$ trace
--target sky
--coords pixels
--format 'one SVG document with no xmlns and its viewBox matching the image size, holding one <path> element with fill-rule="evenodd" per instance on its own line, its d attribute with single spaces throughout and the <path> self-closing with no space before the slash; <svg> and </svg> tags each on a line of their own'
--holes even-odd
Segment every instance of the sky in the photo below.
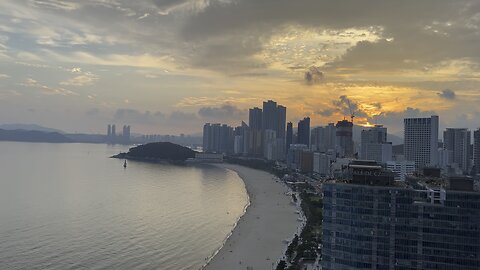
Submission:
<svg viewBox="0 0 480 270">
<path fill-rule="evenodd" d="M 262 101 L 272 99 L 287 107 L 287 120 L 295 122 L 306 116 L 312 117 L 312 125 L 322 125 L 340 120 L 354 111 L 356 124 L 385 124 L 393 134 L 402 134 L 404 117 L 440 116 L 441 127 L 464 127 L 476 130 L 480 125 L 480 1 L 476 0 L 229 0 L 1 0 L 0 5 L 0 123 L 33 123 L 72 132 L 105 133 L 107 123 L 129 124 L 135 133 L 160 134 L 199 133 L 204 122 L 218 122 L 236 125 L 248 118 L 248 108 L 262 105 Z"/>
</svg>

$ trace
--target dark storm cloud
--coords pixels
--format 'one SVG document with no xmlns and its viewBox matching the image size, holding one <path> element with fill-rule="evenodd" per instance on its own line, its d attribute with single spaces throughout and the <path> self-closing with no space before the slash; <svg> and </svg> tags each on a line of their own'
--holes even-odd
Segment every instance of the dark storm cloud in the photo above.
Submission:
<svg viewBox="0 0 480 270">
<path fill-rule="evenodd" d="M 441 98 L 445 99 L 452 100 L 456 99 L 456 94 L 453 90 L 447 89 L 446 89 L 441 92 L 442 93 L 437 93 L 437 95 Z"/>
<path fill-rule="evenodd" d="M 318 67 L 313 66 L 309 68 L 307 72 L 305 72 L 304 78 L 306 83 L 310 85 L 323 82 L 325 77 L 324 74 Z"/>
<path fill-rule="evenodd" d="M 339 112 L 343 113 L 345 115 L 349 115 L 353 113 L 355 116 L 360 117 L 368 117 L 367 113 L 360 108 L 358 102 L 355 101 L 349 98 L 345 95 L 341 95 L 338 100 L 333 101 L 334 108 Z"/>
</svg>

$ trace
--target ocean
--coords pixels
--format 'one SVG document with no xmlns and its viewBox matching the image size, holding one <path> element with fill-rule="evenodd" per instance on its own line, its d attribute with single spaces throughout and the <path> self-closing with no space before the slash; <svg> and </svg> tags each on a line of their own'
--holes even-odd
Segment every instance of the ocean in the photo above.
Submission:
<svg viewBox="0 0 480 270">
<path fill-rule="evenodd" d="M 242 214 L 249 200 L 243 182 L 235 172 L 211 166 L 179 166 L 136 162 L 130 161 L 126 169 L 123 168 L 123 160 L 107 158 L 122 151 L 126 151 L 127 147 L 87 144 L 57 144 L 0 142 L 0 269 L 157 269 L 200 269 L 207 259 L 219 248 Z"/>
</svg>

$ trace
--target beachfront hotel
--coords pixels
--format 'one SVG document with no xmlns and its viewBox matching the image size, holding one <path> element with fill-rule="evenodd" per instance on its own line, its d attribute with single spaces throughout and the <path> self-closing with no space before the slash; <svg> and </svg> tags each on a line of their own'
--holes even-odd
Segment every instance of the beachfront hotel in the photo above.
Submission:
<svg viewBox="0 0 480 270">
<path fill-rule="evenodd" d="M 438 170 L 426 169 L 424 175 L 409 176 L 406 181 L 394 181 L 391 173 L 374 164 L 357 162 L 350 166 L 351 180 L 329 182 L 323 185 L 324 206 L 323 214 L 322 262 L 323 270 L 338 269 L 396 269 L 400 270 L 421 269 L 455 269 L 476 270 L 480 269 L 480 192 L 474 188 L 472 179 L 464 177 L 441 178 Z"/>
</svg>

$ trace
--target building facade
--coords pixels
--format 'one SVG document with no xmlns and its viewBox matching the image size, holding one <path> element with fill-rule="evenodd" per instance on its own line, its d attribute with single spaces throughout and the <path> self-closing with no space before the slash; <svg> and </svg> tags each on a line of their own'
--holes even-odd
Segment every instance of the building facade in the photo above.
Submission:
<svg viewBox="0 0 480 270">
<path fill-rule="evenodd" d="M 215 153 L 230 154 L 234 152 L 234 143 L 235 139 L 234 135 L 233 128 L 227 125 L 223 124 L 212 124 L 208 123 L 204 125 L 203 132 L 203 152 L 208 153 Z"/>
<path fill-rule="evenodd" d="M 287 124 L 286 135 L 286 152 L 287 154 L 290 147 L 290 145 L 294 143 L 293 138 L 293 124 L 292 122 L 288 122 Z"/>
<path fill-rule="evenodd" d="M 343 121 L 339 121 L 336 125 L 336 142 L 339 149 L 339 156 L 342 157 L 353 157 L 354 155 L 353 129 L 353 123 L 347 120 L 341 120 Z"/>
<path fill-rule="evenodd" d="M 475 171 L 476 174 L 480 174 L 480 127 L 478 130 L 474 131 L 474 152 L 473 150 Z"/>
<path fill-rule="evenodd" d="M 480 269 L 480 193 L 472 191 L 436 189 L 421 187 L 410 188 L 392 185 L 382 186 L 332 182 L 323 185 L 323 208 L 322 269 L 327 270 L 341 269 L 346 270 L 361 269 L 394 270 L 429 269 L 458 269 L 469 270 Z"/>
<path fill-rule="evenodd" d="M 395 180 L 405 181 L 406 177 L 413 174 L 415 171 L 415 163 L 412 161 L 408 161 L 405 160 L 401 161 L 387 161 L 386 164 L 386 168 L 392 171 L 395 175 Z"/>
<path fill-rule="evenodd" d="M 404 150 L 405 160 L 414 161 L 418 169 L 428 166 L 438 166 L 438 143 L 439 121 L 439 116 L 432 116 L 429 118 L 410 118 L 404 119 Z"/>
<path fill-rule="evenodd" d="M 261 130 L 263 125 L 263 118 L 262 109 L 261 109 L 257 107 L 249 109 L 249 124 L 248 124 L 251 129 Z"/>
<path fill-rule="evenodd" d="M 444 149 L 448 151 L 448 165 L 455 164 L 461 170 L 465 173 L 469 171 L 470 167 L 469 148 L 471 144 L 471 133 L 468 129 L 460 128 L 448 128 L 443 132 L 444 144 Z"/>
<path fill-rule="evenodd" d="M 313 151 L 326 152 L 330 150 L 335 150 L 336 134 L 336 129 L 335 124 L 331 123 L 326 126 L 322 127 L 317 127 L 311 130 L 311 135 L 310 140 L 311 144 L 311 148 Z"/>
<path fill-rule="evenodd" d="M 374 160 L 381 163 L 385 163 L 392 160 L 392 144 L 387 142 L 387 129 L 381 125 L 375 125 L 373 128 L 363 129 L 361 133 L 361 141 L 360 158 L 366 160 Z"/>
<path fill-rule="evenodd" d="M 331 164 L 334 159 L 334 156 L 327 153 L 314 152 L 313 155 L 313 171 L 322 177 L 327 177 L 331 175 Z"/>
<path fill-rule="evenodd" d="M 303 144 L 309 146 L 310 146 L 310 119 L 309 117 L 305 117 L 304 119 L 299 121 L 298 123 L 297 132 L 298 136 L 297 141 L 298 139 L 298 144 Z"/>
</svg>

